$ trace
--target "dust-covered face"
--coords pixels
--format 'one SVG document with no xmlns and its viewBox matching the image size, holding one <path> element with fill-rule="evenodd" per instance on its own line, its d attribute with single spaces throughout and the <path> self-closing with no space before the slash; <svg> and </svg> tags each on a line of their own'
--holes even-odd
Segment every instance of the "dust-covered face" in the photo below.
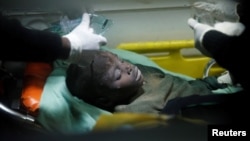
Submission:
<svg viewBox="0 0 250 141">
<path fill-rule="evenodd" d="M 112 110 L 113 107 L 119 104 L 124 104 L 132 98 L 137 95 L 137 91 L 140 89 L 143 84 L 143 77 L 140 70 L 134 65 L 121 59 L 116 55 L 112 53 L 104 51 L 98 51 L 89 57 L 91 61 L 77 65 L 78 64 L 71 64 L 67 71 L 66 83 L 68 87 L 72 94 L 84 100 L 84 101 L 99 107 Z M 81 59 L 84 60 L 84 58 Z"/>
<path fill-rule="evenodd" d="M 93 61 L 92 68 L 92 74 L 95 79 L 96 84 L 96 89 L 100 89 L 100 91 L 95 93 L 96 97 L 95 98 L 97 102 L 96 103 L 101 105 L 103 105 L 99 107 L 106 106 L 114 107 L 118 104 L 124 104 L 137 95 L 137 91 L 140 89 L 143 84 L 143 77 L 140 70 L 134 65 L 125 61 L 121 59 L 116 55 L 109 52 L 103 52 L 103 54 L 96 56 Z M 93 92 L 92 95 L 93 97 Z"/>
<path fill-rule="evenodd" d="M 143 81 L 143 77 L 140 70 L 135 66 L 119 58 L 118 57 L 117 55 L 107 52 L 109 59 L 105 60 L 108 62 L 102 62 L 107 66 L 109 67 L 105 73 L 102 78 L 102 83 L 109 87 L 110 88 L 115 89 L 128 88 L 126 89 L 139 87 L 142 85 Z M 94 64 L 95 62 L 97 60 L 94 60 Z"/>
</svg>

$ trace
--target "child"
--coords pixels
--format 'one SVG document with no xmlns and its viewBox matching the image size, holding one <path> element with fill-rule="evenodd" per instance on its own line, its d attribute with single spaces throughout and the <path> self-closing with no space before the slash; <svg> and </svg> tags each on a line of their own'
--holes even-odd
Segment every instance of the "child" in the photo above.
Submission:
<svg viewBox="0 0 250 141">
<path fill-rule="evenodd" d="M 88 51 L 90 53 L 79 56 L 77 64 L 71 64 L 67 70 L 66 83 L 69 90 L 74 95 L 88 103 L 111 112 L 131 112 L 154 113 L 160 113 L 166 105 L 168 101 L 177 97 L 183 97 L 193 95 L 209 95 L 213 94 L 212 90 L 225 87 L 225 85 L 218 83 L 215 77 L 209 77 L 205 79 L 190 80 L 188 81 L 176 76 L 164 73 L 159 69 L 147 66 L 136 64 L 132 64 L 123 60 L 119 59 L 117 55 L 107 51 L 102 51 Z"/>
</svg>

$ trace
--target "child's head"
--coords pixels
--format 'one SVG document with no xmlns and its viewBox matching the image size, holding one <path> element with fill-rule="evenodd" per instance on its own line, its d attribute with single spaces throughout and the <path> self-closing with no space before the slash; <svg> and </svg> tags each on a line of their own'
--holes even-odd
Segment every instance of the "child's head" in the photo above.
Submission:
<svg viewBox="0 0 250 141">
<path fill-rule="evenodd" d="M 103 51 L 94 51 L 91 61 L 82 65 L 80 64 L 71 64 L 67 71 L 66 83 L 68 88 L 72 94 L 85 101 L 91 104 L 110 111 L 118 104 L 123 104 L 133 97 L 136 93 L 143 83 L 143 77 L 140 71 L 137 67 L 132 64 L 127 62 L 120 59 L 114 54 L 109 52 Z"/>
</svg>

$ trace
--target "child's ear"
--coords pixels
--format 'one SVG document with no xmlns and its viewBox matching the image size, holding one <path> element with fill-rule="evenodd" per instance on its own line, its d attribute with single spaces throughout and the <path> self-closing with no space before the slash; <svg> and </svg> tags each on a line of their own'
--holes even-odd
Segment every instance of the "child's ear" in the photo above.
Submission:
<svg viewBox="0 0 250 141">
<path fill-rule="evenodd" d="M 96 102 L 96 104 L 101 106 L 102 107 L 109 107 L 113 105 L 113 102 L 106 97 L 100 97 L 98 98 L 97 98 L 95 102 Z"/>
</svg>

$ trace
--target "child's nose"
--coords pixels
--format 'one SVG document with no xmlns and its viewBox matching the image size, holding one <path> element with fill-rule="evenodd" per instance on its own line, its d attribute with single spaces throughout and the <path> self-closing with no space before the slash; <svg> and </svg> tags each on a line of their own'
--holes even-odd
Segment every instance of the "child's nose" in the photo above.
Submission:
<svg viewBox="0 0 250 141">
<path fill-rule="evenodd" d="M 132 69 L 131 65 L 127 65 L 127 69 L 126 67 L 127 71 L 127 74 L 130 75 L 132 71 Z"/>
</svg>

